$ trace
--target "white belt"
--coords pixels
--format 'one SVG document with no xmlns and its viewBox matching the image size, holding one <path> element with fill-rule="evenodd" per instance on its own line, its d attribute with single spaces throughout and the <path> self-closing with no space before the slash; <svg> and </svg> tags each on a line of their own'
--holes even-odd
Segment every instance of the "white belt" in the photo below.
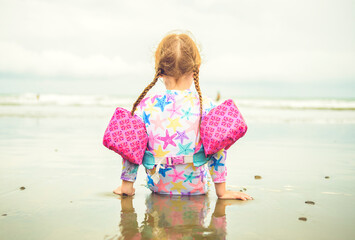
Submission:
<svg viewBox="0 0 355 240">
<path fill-rule="evenodd" d="M 160 177 L 159 176 L 159 171 L 162 163 L 163 164 L 171 165 L 180 164 L 193 163 L 193 155 L 189 156 L 185 156 L 167 157 L 155 157 L 155 162 L 157 165 L 155 172 L 151 177 L 153 180 L 153 181 L 155 184 L 159 182 Z"/>
</svg>

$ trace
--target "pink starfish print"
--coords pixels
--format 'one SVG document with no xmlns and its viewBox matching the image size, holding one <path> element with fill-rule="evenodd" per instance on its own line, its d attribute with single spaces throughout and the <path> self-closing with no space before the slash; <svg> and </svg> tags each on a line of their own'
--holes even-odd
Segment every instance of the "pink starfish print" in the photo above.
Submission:
<svg viewBox="0 0 355 240">
<path fill-rule="evenodd" d="M 178 133 L 173 134 L 175 135 L 169 136 L 168 130 L 166 128 L 166 136 L 164 137 L 158 137 L 159 140 L 164 141 L 164 144 L 163 149 L 167 149 L 165 148 L 170 144 L 174 146 L 176 146 L 175 142 L 173 140 L 177 134 Z"/>
<path fill-rule="evenodd" d="M 155 99 L 161 97 L 160 95 L 155 95 L 155 96 L 151 98 L 151 102 L 154 103 Z"/>
<path fill-rule="evenodd" d="M 215 174 L 216 176 L 213 181 L 216 182 L 221 182 L 225 181 L 226 171 L 224 171 L 221 173 L 216 172 Z"/>
<path fill-rule="evenodd" d="M 189 183 L 189 185 L 193 187 L 193 191 L 192 189 L 191 194 L 197 191 L 200 191 L 201 195 L 202 194 L 206 193 L 204 191 L 204 184 L 200 179 L 199 177 L 198 180 L 197 184 Z"/>
<path fill-rule="evenodd" d="M 186 122 L 191 126 L 186 130 L 186 134 L 187 133 L 191 131 L 194 131 L 196 134 L 198 129 L 199 123 L 199 119 L 194 120 L 196 121 L 191 121 L 187 120 Z"/>
<path fill-rule="evenodd" d="M 174 174 L 170 174 L 167 176 L 173 177 L 173 182 L 176 182 L 176 180 L 181 179 L 183 180 L 185 178 L 181 176 L 184 172 L 185 171 L 178 172 L 174 167 L 173 171 L 174 169 Z"/>
<path fill-rule="evenodd" d="M 142 110 L 143 108 L 144 106 L 145 108 L 146 104 L 145 102 L 149 99 L 149 97 L 145 97 L 147 98 L 142 99 L 140 103 L 139 104 L 140 109 Z"/>
<path fill-rule="evenodd" d="M 154 135 L 152 131 L 148 134 L 148 138 L 149 146 L 151 149 L 155 149 L 154 148 L 155 143 L 159 143 L 158 144 L 160 143 L 158 139 L 159 134 Z"/>
<path fill-rule="evenodd" d="M 167 191 L 166 186 L 170 184 L 170 182 L 168 182 L 164 184 L 162 180 L 160 178 L 160 180 L 156 185 L 158 188 L 158 192 L 168 192 L 168 189 Z"/>
<path fill-rule="evenodd" d="M 160 115 L 157 115 L 156 119 L 155 120 L 151 119 L 150 120 L 151 125 L 155 126 L 154 127 L 154 131 L 155 130 L 158 128 L 160 128 L 164 130 L 165 129 L 163 125 L 163 124 L 166 120 L 167 119 L 162 120 L 160 119 Z"/>
<path fill-rule="evenodd" d="M 181 115 L 182 115 L 182 113 L 178 111 L 181 109 L 182 105 L 177 107 L 176 106 L 176 102 L 173 102 L 172 108 L 171 109 L 167 109 L 167 111 L 171 112 L 170 118 L 172 118 L 174 114 Z"/>
</svg>

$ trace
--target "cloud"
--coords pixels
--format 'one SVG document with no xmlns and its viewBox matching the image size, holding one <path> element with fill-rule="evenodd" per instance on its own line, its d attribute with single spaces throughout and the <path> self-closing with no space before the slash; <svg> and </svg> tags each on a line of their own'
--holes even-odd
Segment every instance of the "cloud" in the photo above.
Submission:
<svg viewBox="0 0 355 240">
<path fill-rule="evenodd" d="M 119 56 L 109 57 L 102 55 L 92 55 L 85 57 L 76 55 L 69 52 L 54 50 L 46 50 L 39 52 L 31 51 L 20 46 L 19 45 L 0 42 L 0 51 L 5 58 L 0 58 L 0 69 L 2 72 L 11 73 L 26 74 L 44 77 L 62 76 L 95 78 L 98 77 L 107 77 L 133 74 L 137 74 L 137 69 L 144 71 L 149 72 L 149 64 L 138 62 L 134 64 L 129 64 L 123 61 Z"/>
<path fill-rule="evenodd" d="M 275 0 L 265 1 L 237 1 L 225 0 L 165 1 L 161 0 L 145 1 L 88 1 L 80 0 L 74 1 L 64 0 L 60 1 L 20 0 L 0 1 L 0 40 L 0 73 L 27 74 L 42 76 L 95 77 L 111 77 L 127 74 L 134 76 L 152 75 L 153 67 L 153 54 L 154 48 L 166 32 L 175 29 L 186 29 L 191 31 L 201 45 L 204 62 L 200 75 L 211 79 L 219 77 L 232 81 L 257 80 L 309 81 L 349 79 L 355 77 L 355 31 L 355 22 L 352 1 L 311 0 L 288 1 Z"/>
<path fill-rule="evenodd" d="M 355 65 L 354 67 L 355 55 L 349 52 L 341 53 L 337 52 L 309 51 L 291 51 L 282 53 L 278 52 L 270 54 L 246 54 L 242 53 L 238 55 L 234 54 L 226 54 L 213 59 L 205 63 L 201 70 L 203 75 L 211 79 L 223 79 L 233 81 L 238 81 L 251 80 L 258 81 L 262 80 L 303 82 L 312 81 L 335 80 L 339 81 L 352 79 L 355 75 Z"/>
</svg>

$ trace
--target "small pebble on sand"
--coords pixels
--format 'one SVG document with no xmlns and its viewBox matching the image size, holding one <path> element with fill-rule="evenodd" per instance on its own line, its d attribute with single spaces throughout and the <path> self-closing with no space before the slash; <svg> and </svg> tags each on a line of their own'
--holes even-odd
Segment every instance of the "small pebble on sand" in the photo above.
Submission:
<svg viewBox="0 0 355 240">
<path fill-rule="evenodd" d="M 329 176 L 325 176 L 325 179 L 329 179 L 330 177 Z"/>
<path fill-rule="evenodd" d="M 27 189 L 23 186 L 19 188 L 21 189 L 19 190 L 23 190 Z"/>
<path fill-rule="evenodd" d="M 315 202 L 311 201 L 305 201 L 306 205 L 307 204 L 315 205 Z"/>
<path fill-rule="evenodd" d="M 263 178 L 259 175 L 255 175 L 254 178 L 256 179 L 260 179 Z"/>
<path fill-rule="evenodd" d="M 244 188 L 242 189 L 245 191 L 248 189 Z"/>
<path fill-rule="evenodd" d="M 307 221 L 307 218 L 305 217 L 299 217 L 298 220 L 303 221 Z"/>
<path fill-rule="evenodd" d="M 240 192 L 243 192 L 243 190 L 240 190 Z"/>
<path fill-rule="evenodd" d="M 2 216 L 7 216 L 7 214 L 2 214 Z"/>
</svg>

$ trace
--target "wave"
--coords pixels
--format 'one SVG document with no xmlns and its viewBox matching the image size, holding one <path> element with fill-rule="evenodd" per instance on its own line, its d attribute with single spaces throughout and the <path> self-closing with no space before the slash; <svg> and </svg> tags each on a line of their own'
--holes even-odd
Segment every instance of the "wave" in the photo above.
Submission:
<svg viewBox="0 0 355 240">
<path fill-rule="evenodd" d="M 26 94 L 14 95 L 0 95 L 0 106 L 16 105 L 51 106 L 55 105 L 60 106 L 131 106 L 136 98 L 117 96 L 91 95 L 76 95 L 54 94 L 44 94 L 24 93 Z M 240 107 L 245 108 L 272 109 L 308 110 L 346 110 L 351 111 L 355 110 L 355 100 L 324 99 L 235 99 L 236 104 Z"/>
<path fill-rule="evenodd" d="M 355 110 L 355 100 L 348 100 L 326 99 L 299 99 L 295 100 L 283 99 L 242 99 L 238 101 L 237 105 L 245 107 L 260 108 L 286 109 L 305 110 Z"/>
<path fill-rule="evenodd" d="M 132 98 L 112 96 L 94 95 L 76 95 L 54 94 L 42 94 L 27 93 L 19 95 L 0 95 L 0 105 L 27 105 L 46 106 L 50 105 L 65 106 L 124 106 L 132 104 L 133 99 Z"/>
<path fill-rule="evenodd" d="M 75 118 L 106 119 L 110 118 L 116 107 L 120 106 L 129 110 L 136 98 L 120 96 L 80 95 L 48 94 L 43 94 L 39 95 L 31 93 L 17 95 L 0 95 L 0 117 L 49 118 Z M 234 99 L 237 105 L 243 114 L 247 122 L 278 123 L 305 123 L 328 124 L 355 124 L 355 100 L 345 100 L 303 99 L 297 100 L 293 99 Z"/>
</svg>

